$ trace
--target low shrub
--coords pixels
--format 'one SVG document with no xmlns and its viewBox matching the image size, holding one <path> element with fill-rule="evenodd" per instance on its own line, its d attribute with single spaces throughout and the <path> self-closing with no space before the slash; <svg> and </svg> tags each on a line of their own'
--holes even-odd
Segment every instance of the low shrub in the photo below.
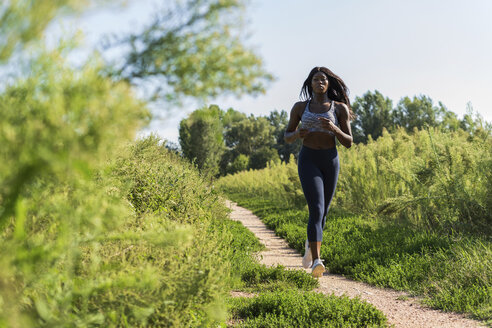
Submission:
<svg viewBox="0 0 492 328">
<path fill-rule="evenodd" d="M 297 270 L 286 270 L 284 266 L 271 267 L 267 267 L 264 265 L 256 265 L 243 272 L 241 278 L 245 285 L 253 290 L 263 291 L 268 290 L 297 289 L 309 291 L 319 286 L 318 281 L 303 271 Z"/>
<path fill-rule="evenodd" d="M 464 131 L 444 132 L 434 129 L 415 131 L 411 135 L 401 129 L 392 134 L 386 132 L 375 141 L 371 141 L 367 144 L 358 144 L 349 149 L 339 148 L 341 168 L 337 188 L 332 206 L 357 214 L 373 217 L 385 216 L 394 220 L 404 220 L 425 229 L 440 229 L 448 233 L 454 231 L 471 232 L 477 235 L 490 236 L 492 223 L 492 136 L 481 137 L 473 136 Z M 240 194 L 242 199 L 259 196 L 281 208 L 304 209 L 305 201 L 297 173 L 297 165 L 293 159 L 287 164 L 283 163 L 277 164 L 273 163 L 263 170 L 248 170 L 218 179 L 217 186 L 228 195 Z"/>
<path fill-rule="evenodd" d="M 350 299 L 346 297 L 339 297 L 310 292 L 303 292 L 295 290 L 286 290 L 281 292 L 271 293 L 265 293 L 253 298 L 246 298 L 235 300 L 232 306 L 234 319 L 241 320 L 240 327 L 364 327 L 386 327 L 386 319 L 383 314 L 371 305 L 358 299 Z"/>
</svg>

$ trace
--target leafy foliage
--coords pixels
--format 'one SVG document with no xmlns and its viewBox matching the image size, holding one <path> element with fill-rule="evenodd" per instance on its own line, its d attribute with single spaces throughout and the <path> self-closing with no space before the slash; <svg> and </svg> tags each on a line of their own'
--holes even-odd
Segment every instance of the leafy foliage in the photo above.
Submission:
<svg viewBox="0 0 492 328">
<path fill-rule="evenodd" d="M 245 46 L 242 34 L 241 16 L 244 0 L 187 0 L 167 2 L 156 14 L 153 20 L 144 30 L 125 37 L 113 44 L 128 44 L 130 49 L 114 74 L 135 84 L 151 80 L 159 85 L 152 96 L 170 102 L 178 102 L 183 96 L 204 99 L 227 93 L 238 95 L 245 93 L 257 94 L 263 92 L 266 84 L 272 80 L 272 76 L 264 71 L 261 59 L 250 49 Z"/>
<path fill-rule="evenodd" d="M 422 129 L 426 127 L 437 127 L 440 123 L 442 114 L 447 111 L 441 103 L 439 108 L 434 106 L 431 98 L 424 95 L 417 97 L 416 96 L 411 99 L 407 97 L 402 98 L 399 102 L 393 113 L 394 121 L 397 126 L 403 127 L 409 131 L 416 129 Z"/>
<path fill-rule="evenodd" d="M 287 163 L 279 163 L 258 171 L 243 171 L 232 175 L 228 175 L 219 179 L 216 183 L 218 187 L 228 195 L 234 195 L 236 194 L 253 197 L 256 195 L 260 195 L 266 199 L 273 200 L 277 203 L 282 204 L 290 204 L 294 206 L 303 206 L 305 201 L 301 185 L 299 181 L 297 170 L 297 165 L 293 159 Z"/>
<path fill-rule="evenodd" d="M 223 222 L 227 215 L 226 209 L 219 200 L 217 195 L 200 176 L 198 172 L 189 164 L 184 163 L 178 156 L 168 151 L 156 138 L 151 136 L 138 142 L 114 163 L 112 171 L 127 187 L 127 194 L 137 216 L 125 230 L 134 232 L 134 239 L 141 240 L 126 256 L 126 262 L 137 272 L 145 269 L 152 269 L 153 286 L 147 291 L 138 291 L 138 297 L 134 298 L 125 297 L 126 291 L 118 286 L 106 290 L 94 300 L 94 305 L 99 306 L 104 303 L 107 310 L 115 307 L 116 312 L 131 300 L 154 310 L 145 319 L 149 325 L 178 326 L 194 326 L 222 319 L 225 313 L 220 301 L 232 282 L 231 267 L 232 250 L 229 246 L 231 242 L 232 236 Z M 106 297 L 114 298 L 120 294 L 122 303 L 108 303 Z M 126 249 L 128 242 L 125 237 L 120 247 Z M 118 264 L 107 261 L 106 266 L 114 267 Z M 116 245 L 112 243 L 102 247 L 112 249 Z M 150 238 L 153 244 L 144 239 Z M 135 321 L 139 318 L 128 317 Z"/>
<path fill-rule="evenodd" d="M 19 0 L 5 0 L 0 6 L 0 35 L 3 35 L 0 39 L 0 64 L 8 59 L 16 52 L 20 52 L 26 45 L 40 37 L 45 29 L 55 16 L 61 12 L 73 12 L 81 9 L 91 1 L 87 0 L 82 1 L 70 0 L 37 1 Z"/>
<path fill-rule="evenodd" d="M 62 54 L 55 52 L 41 53 L 31 61 L 32 70 L 30 76 L 5 87 L 5 91 L 0 95 L 1 117 L 0 141 L 5 145 L 1 148 L 0 217 L 2 225 L 0 236 L 0 246 L 5 252 L 2 258 L 1 286 L 0 297 L 11 304 L 1 310 L 0 320 L 11 326 L 52 325 L 70 320 L 73 316 L 71 301 L 80 286 L 74 283 L 76 265 L 81 262 L 80 247 L 94 242 L 120 225 L 118 220 L 103 220 L 102 218 L 129 217 L 131 210 L 118 196 L 119 184 L 99 172 L 107 158 L 117 150 L 120 143 L 131 138 L 148 116 L 145 106 L 133 97 L 130 88 L 124 83 L 114 83 L 99 74 L 101 67 L 95 64 L 87 65 L 77 73 L 62 64 Z M 83 323 L 101 319 L 99 314 L 82 311 L 78 317 Z"/>
<path fill-rule="evenodd" d="M 34 182 L 36 176 L 40 175 L 54 180 L 59 176 L 87 174 L 94 156 L 98 157 L 109 152 L 116 143 L 111 142 L 111 137 L 127 138 L 133 135 L 136 129 L 148 115 L 142 103 L 134 99 L 127 85 L 123 83 L 115 84 L 99 75 L 100 65 L 88 65 L 76 75 L 70 68 L 56 66 L 55 61 L 62 61 L 62 54 L 55 51 L 51 53 L 42 53 L 30 63 L 33 68 L 30 77 L 6 88 L 0 100 L 2 122 L 0 138 L 6 146 L 2 148 L 2 162 L 0 167 L 4 181 L 1 185 L 4 212 L 0 212 L 1 220 L 11 214 L 14 204 L 22 194 L 25 187 Z"/>
<path fill-rule="evenodd" d="M 194 162 L 200 170 L 205 170 L 213 174 L 217 174 L 220 161 L 225 150 L 223 135 L 223 125 L 221 119 L 223 113 L 218 106 L 213 105 L 197 110 L 190 114 L 188 118 L 184 119 L 180 122 L 179 133 L 179 139 L 183 155 Z"/>
<path fill-rule="evenodd" d="M 480 232 L 490 234 L 491 212 L 490 193 L 492 141 L 490 137 L 484 140 L 460 131 L 447 133 L 436 130 L 418 131 L 411 135 L 400 129 L 394 134 L 385 133 L 377 142 L 370 142 L 364 146 L 356 146 L 353 150 L 342 152 L 343 171 L 339 184 L 339 191 L 335 201 L 348 210 L 373 214 L 378 212 L 406 219 L 431 228 L 441 228 Z"/>
<path fill-rule="evenodd" d="M 392 110 L 392 102 L 389 98 L 385 98 L 379 91 L 375 90 L 374 93 L 368 91 L 361 97 L 356 97 L 354 102 L 352 108 L 356 117 L 352 124 L 353 126 L 353 137 L 355 143 L 363 142 L 363 143 L 367 142 L 369 135 L 374 139 L 376 139 L 382 135 L 383 129 L 391 129 L 394 125 L 391 114 Z"/>
<path fill-rule="evenodd" d="M 254 287 L 254 289 L 262 291 L 281 289 L 292 289 L 293 287 L 298 289 L 308 291 L 319 286 L 318 281 L 314 279 L 303 271 L 297 270 L 287 270 L 281 266 L 274 267 L 272 268 L 264 266 L 255 266 L 249 270 L 242 272 L 242 279 L 247 287 Z M 281 288 L 278 284 L 271 286 L 272 283 L 276 283 L 281 282 L 289 288 Z"/>
<path fill-rule="evenodd" d="M 392 108 L 392 102 L 389 98 L 385 98 L 379 91 L 375 90 L 374 92 L 369 91 L 360 97 L 356 97 L 352 107 L 356 116 L 355 120 L 352 122 L 354 143 L 367 143 L 369 139 L 375 140 L 381 136 L 384 130 L 394 132 L 399 128 L 403 128 L 408 132 L 413 132 L 415 129 L 420 130 L 427 128 L 438 128 L 444 131 L 456 131 L 461 128 L 471 134 L 479 134 L 485 137 L 491 135 L 492 127 L 490 123 L 486 123 L 478 113 L 474 113 L 473 108 L 468 104 L 467 114 L 460 121 L 456 114 L 448 110 L 440 101 L 436 107 L 430 97 L 423 95 L 418 96 L 401 98 L 396 107 Z"/>
<path fill-rule="evenodd" d="M 276 143 L 279 139 L 283 139 L 283 135 L 287 121 L 287 116 L 285 112 L 273 112 L 267 117 L 257 117 L 253 115 L 247 116 L 232 109 L 225 111 L 214 105 L 196 110 L 180 122 L 180 143 L 185 157 L 196 163 L 198 168 L 216 175 L 236 172 L 247 169 L 261 169 L 271 162 L 279 162 L 281 155 L 286 162 L 292 153 L 298 150 L 300 143 L 290 145 L 285 143 L 281 144 Z"/>
<path fill-rule="evenodd" d="M 386 318 L 377 310 L 369 304 L 356 299 L 350 299 L 346 297 L 339 298 L 332 295 L 328 296 L 317 293 L 305 293 L 291 290 L 280 293 L 266 293 L 254 298 L 239 300 L 234 308 L 235 317 L 245 319 L 239 327 L 384 327 L 386 323 Z"/>
<path fill-rule="evenodd" d="M 229 157 L 235 158 L 241 154 L 248 156 L 249 158 L 248 168 L 258 169 L 266 166 L 269 161 L 279 161 L 278 153 L 272 147 L 275 141 L 274 136 L 274 128 L 270 124 L 266 117 L 255 117 L 251 115 L 247 118 L 237 122 L 230 127 L 225 133 L 226 146 L 228 147 Z M 230 173 L 232 168 L 227 165 L 223 170 Z"/>
<path fill-rule="evenodd" d="M 195 326 L 223 322 L 227 313 L 222 300 L 235 279 L 232 274 L 233 262 L 236 255 L 230 247 L 232 236 L 224 222 L 227 212 L 216 194 L 194 168 L 166 149 L 158 139 L 151 137 L 127 146 L 135 136 L 136 130 L 148 121 L 149 115 L 144 103 L 136 99 L 127 83 L 110 81 L 101 74 L 103 67 L 96 62 L 84 65 L 77 72 L 63 64 L 64 52 L 39 52 L 29 64 L 32 69 L 29 75 L 5 87 L 0 96 L 0 141 L 5 145 L 1 149 L 0 178 L 0 246 L 2 250 L 0 280 L 0 326 L 19 327 L 87 326 Z"/>
</svg>

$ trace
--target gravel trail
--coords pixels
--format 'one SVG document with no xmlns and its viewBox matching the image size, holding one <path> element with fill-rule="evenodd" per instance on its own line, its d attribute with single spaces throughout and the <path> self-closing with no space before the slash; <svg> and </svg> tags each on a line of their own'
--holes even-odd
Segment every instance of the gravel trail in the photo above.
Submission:
<svg viewBox="0 0 492 328">
<path fill-rule="evenodd" d="M 431 309 L 420 304 L 416 298 L 410 297 L 407 293 L 375 287 L 364 283 L 350 280 L 340 275 L 326 273 L 319 279 L 320 287 L 314 291 L 325 294 L 346 295 L 352 298 L 358 297 L 372 304 L 384 313 L 388 319 L 389 324 L 395 327 L 454 327 L 458 328 L 479 327 L 485 327 L 480 322 L 466 318 L 462 315 L 454 313 L 448 313 Z M 260 262 L 270 266 L 282 265 L 289 269 L 305 270 L 301 264 L 302 256 L 295 250 L 290 248 L 285 240 L 275 235 L 274 231 L 268 229 L 262 221 L 250 211 L 230 201 L 226 201 L 227 206 L 232 210 L 230 217 L 234 220 L 240 221 L 243 225 L 253 232 L 266 247 L 266 250 L 260 253 Z"/>
</svg>

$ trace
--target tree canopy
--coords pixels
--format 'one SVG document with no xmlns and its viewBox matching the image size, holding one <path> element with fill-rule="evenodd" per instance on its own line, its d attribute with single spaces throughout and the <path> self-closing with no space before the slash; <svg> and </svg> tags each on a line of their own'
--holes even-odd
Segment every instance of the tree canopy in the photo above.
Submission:
<svg viewBox="0 0 492 328">
<path fill-rule="evenodd" d="M 392 101 L 388 98 L 386 98 L 377 90 L 373 92 L 369 91 L 360 97 L 357 97 L 352 107 L 356 117 L 353 122 L 353 134 L 354 142 L 367 142 L 368 136 L 370 135 L 375 139 L 382 135 L 383 128 L 389 129 L 393 126 L 392 113 Z"/>
<path fill-rule="evenodd" d="M 273 77 L 264 70 L 262 61 L 254 51 L 245 45 L 244 27 L 241 22 L 245 0 L 186 0 L 167 2 L 155 15 L 149 25 L 142 30 L 109 42 L 109 46 L 127 45 L 129 49 L 123 60 L 115 64 L 114 75 L 127 80 L 136 85 L 144 84 L 152 90 L 149 99 L 162 100 L 171 103 L 179 103 L 184 96 L 202 100 L 225 94 L 241 95 L 245 93 L 256 94 L 264 92 L 267 84 Z"/>
<path fill-rule="evenodd" d="M 218 106 L 212 105 L 195 111 L 190 114 L 188 118 L 180 122 L 179 131 L 179 139 L 183 155 L 187 158 L 195 162 L 198 168 L 202 170 L 207 170 L 214 174 L 218 174 L 218 165 L 225 150 L 223 135 L 223 124 L 221 118 L 225 115 Z"/>
<path fill-rule="evenodd" d="M 247 116 L 231 108 L 224 112 L 215 105 L 210 106 L 198 109 L 180 122 L 179 139 L 183 154 L 188 159 L 195 162 L 198 167 L 217 174 L 226 174 L 248 169 L 260 169 L 266 167 L 269 162 L 288 161 L 291 154 L 297 155 L 300 147 L 300 141 L 288 145 L 283 140 L 283 136 L 287 122 L 287 113 L 283 111 L 274 111 L 268 116 L 255 117 L 254 115 Z"/>
<path fill-rule="evenodd" d="M 407 96 L 401 98 L 396 107 L 392 107 L 392 101 L 388 98 L 383 96 L 379 91 L 375 90 L 374 92 L 368 91 L 360 97 L 356 97 L 352 107 L 356 116 L 355 120 L 352 122 L 354 139 L 356 143 L 368 141 L 370 136 L 374 140 L 382 135 L 383 130 L 394 131 L 399 127 L 405 128 L 408 132 L 412 132 L 415 128 L 419 130 L 430 127 L 438 127 L 444 130 L 455 131 L 460 128 L 471 133 L 490 133 L 491 128 L 478 113 L 474 113 L 473 109 L 470 104 L 467 113 L 460 121 L 456 114 L 450 111 L 440 102 L 436 106 L 430 97 L 425 95 L 415 96 L 411 98 Z"/>
<path fill-rule="evenodd" d="M 80 12 L 90 6 L 111 2 L 116 3 L 120 3 L 124 0 L 52 0 L 48 1 L 44 0 L 33 1 L 25 0 L 3 0 L 0 4 L 0 64 L 10 58 L 13 53 L 22 51 L 26 44 L 39 40 L 50 23 L 59 15 Z"/>
</svg>

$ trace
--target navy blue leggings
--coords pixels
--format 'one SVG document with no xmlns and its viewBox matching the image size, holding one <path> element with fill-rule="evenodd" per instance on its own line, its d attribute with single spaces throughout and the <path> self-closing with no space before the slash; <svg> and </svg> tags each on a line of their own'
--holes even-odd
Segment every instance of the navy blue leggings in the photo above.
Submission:
<svg viewBox="0 0 492 328">
<path fill-rule="evenodd" d="M 332 199 L 334 195 L 339 173 L 339 161 L 336 147 L 328 149 L 316 150 L 302 145 L 298 160 L 298 172 L 303 191 L 309 208 L 309 219 L 307 229 L 308 242 L 318 242 L 322 241 L 322 234 L 326 221 L 326 217 Z"/>
</svg>

